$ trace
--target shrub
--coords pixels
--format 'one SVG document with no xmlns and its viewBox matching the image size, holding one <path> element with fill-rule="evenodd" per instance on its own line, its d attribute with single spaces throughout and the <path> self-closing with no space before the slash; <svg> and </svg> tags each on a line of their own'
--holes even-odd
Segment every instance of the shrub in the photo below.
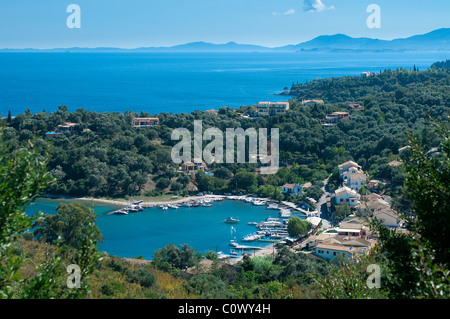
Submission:
<svg viewBox="0 0 450 319">
<path fill-rule="evenodd" d="M 126 280 L 131 283 L 136 283 L 144 287 L 148 288 L 153 286 L 156 282 L 156 277 L 152 274 L 146 270 L 142 269 L 138 269 L 140 270 L 132 270 L 128 272 L 126 276 Z"/>
</svg>

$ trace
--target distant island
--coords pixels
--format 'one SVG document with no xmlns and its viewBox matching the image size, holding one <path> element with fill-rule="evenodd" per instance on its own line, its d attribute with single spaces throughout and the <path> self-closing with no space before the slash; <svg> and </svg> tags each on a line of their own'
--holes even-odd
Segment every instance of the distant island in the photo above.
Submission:
<svg viewBox="0 0 450 319">
<path fill-rule="evenodd" d="M 244 44 L 240 44 L 233 42 L 229 42 L 225 44 L 216 44 L 204 42 L 195 42 L 168 47 L 145 47 L 130 49 L 107 47 L 86 48 L 80 47 L 45 49 L 35 49 L 31 48 L 23 49 L 3 48 L 0 52 L 395 52 L 418 51 L 450 51 L 450 28 L 443 28 L 421 35 L 416 35 L 411 37 L 391 40 L 386 40 L 367 38 L 353 38 L 344 34 L 326 35 L 317 37 L 309 41 L 298 44 L 271 48 L 257 45 Z"/>
</svg>

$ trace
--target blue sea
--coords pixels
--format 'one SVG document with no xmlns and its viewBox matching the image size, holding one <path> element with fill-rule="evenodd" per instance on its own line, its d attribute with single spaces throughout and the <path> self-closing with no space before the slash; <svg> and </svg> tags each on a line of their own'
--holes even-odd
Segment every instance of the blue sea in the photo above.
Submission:
<svg viewBox="0 0 450 319">
<path fill-rule="evenodd" d="M 225 200 L 220 202 L 214 202 L 211 207 L 181 207 L 177 210 L 173 209 L 163 210 L 159 208 L 148 208 L 141 212 L 124 215 L 108 215 L 108 213 L 118 208 L 110 205 L 85 203 L 88 207 L 92 207 L 97 215 L 97 224 L 103 235 L 104 240 L 100 247 L 101 250 L 120 257 L 132 257 L 143 256 L 147 259 L 153 259 L 154 251 L 162 248 L 167 244 L 181 245 L 186 244 L 201 252 L 212 251 L 221 251 L 228 255 L 231 248 L 229 244 L 230 240 L 235 240 L 241 244 L 263 247 L 271 243 L 257 242 L 246 243 L 239 241 L 245 236 L 257 231 L 255 226 L 248 225 L 249 222 L 260 222 L 270 217 L 279 218 L 279 210 L 267 210 L 265 206 L 257 206 L 245 202 L 230 200 Z M 56 214 L 56 209 L 60 202 L 68 203 L 72 200 L 41 199 L 40 199 L 26 209 L 27 213 L 31 214 L 41 211 L 48 214 Z M 228 217 L 239 217 L 240 223 L 231 225 L 221 223 Z"/>
<path fill-rule="evenodd" d="M 449 52 L 392 53 L 260 53 L 0 53 L 0 115 L 6 116 L 9 109 L 15 116 L 29 108 L 33 113 L 45 110 L 49 112 L 57 110 L 58 106 L 63 104 L 68 106 L 70 111 L 80 108 L 98 112 L 109 111 L 123 112 L 127 110 L 144 111 L 154 114 L 164 112 L 178 113 L 199 110 L 217 109 L 223 106 L 238 107 L 242 105 L 251 105 L 263 100 L 276 101 L 286 101 L 287 97 L 273 95 L 296 82 L 302 83 L 318 78 L 351 75 L 358 75 L 365 71 L 378 72 L 385 69 L 395 69 L 400 67 L 411 68 L 415 65 L 422 70 L 430 67 L 432 63 L 450 58 Z"/>
<path fill-rule="evenodd" d="M 450 53 L 442 52 L 416 53 L 245 53 L 0 53 L 0 114 L 6 115 L 9 109 L 15 116 L 29 108 L 32 112 L 54 111 L 62 104 L 69 106 L 70 112 L 80 108 L 99 112 L 110 111 L 123 112 L 127 110 L 144 111 L 154 114 L 165 112 L 177 113 L 213 109 L 225 106 L 235 107 L 254 104 L 261 100 L 284 101 L 288 98 L 274 95 L 295 83 L 302 83 L 318 78 L 359 75 L 365 71 L 378 72 L 385 69 L 410 68 L 417 67 L 423 71 L 435 62 L 450 59 Z M 148 209 L 141 213 L 124 216 L 107 215 L 114 207 L 96 204 L 94 209 L 99 215 L 97 221 L 105 239 L 100 248 L 110 254 L 126 257 L 144 256 L 149 259 L 153 259 L 153 252 L 170 243 L 180 245 L 185 243 L 202 252 L 209 250 L 229 252 L 229 240 L 235 237 L 239 240 L 256 229 L 247 222 L 259 222 L 268 217 L 275 217 L 277 212 L 242 202 L 226 201 L 214 203 L 212 207 L 186 208 L 164 211 L 158 208 Z M 60 201 L 41 199 L 26 210 L 31 213 L 37 210 L 53 214 Z M 221 221 L 230 216 L 239 217 L 242 223 L 233 226 L 236 231 L 232 230 L 230 225 L 223 225 Z"/>
</svg>

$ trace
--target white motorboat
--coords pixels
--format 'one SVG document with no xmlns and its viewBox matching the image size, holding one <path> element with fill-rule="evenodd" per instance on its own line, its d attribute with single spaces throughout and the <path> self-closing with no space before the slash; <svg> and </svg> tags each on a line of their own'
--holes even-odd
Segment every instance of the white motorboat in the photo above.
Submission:
<svg viewBox="0 0 450 319">
<path fill-rule="evenodd" d="M 228 217 L 228 218 L 222 221 L 224 223 L 231 224 L 235 224 L 239 223 L 239 218 Z"/>
<path fill-rule="evenodd" d="M 276 210 L 279 209 L 278 204 L 274 203 L 272 204 L 271 204 L 265 209 L 272 209 Z"/>
<path fill-rule="evenodd" d="M 264 221 L 259 223 L 257 226 L 262 227 L 278 227 L 282 225 L 282 222 L 278 221 L 280 220 L 276 218 L 268 218 Z"/>
<path fill-rule="evenodd" d="M 167 207 L 170 208 L 174 209 L 178 209 L 180 208 L 176 205 L 172 204 L 168 204 Z"/>
<path fill-rule="evenodd" d="M 253 201 L 253 205 L 260 206 L 265 205 L 266 203 L 265 201 L 255 200 L 257 201 Z"/>
<path fill-rule="evenodd" d="M 123 210 L 116 210 L 118 211 L 114 211 L 113 214 L 118 215 L 128 215 L 128 212 L 127 212 Z"/>
<path fill-rule="evenodd" d="M 135 213 L 141 211 L 145 210 L 144 209 L 142 206 L 138 205 L 132 205 L 130 206 L 123 209 L 123 210 L 128 212 Z"/>
<path fill-rule="evenodd" d="M 252 235 L 248 235 L 242 238 L 241 241 L 246 242 L 251 242 L 257 240 L 261 238 L 261 236 L 257 234 L 250 234 Z"/>
</svg>

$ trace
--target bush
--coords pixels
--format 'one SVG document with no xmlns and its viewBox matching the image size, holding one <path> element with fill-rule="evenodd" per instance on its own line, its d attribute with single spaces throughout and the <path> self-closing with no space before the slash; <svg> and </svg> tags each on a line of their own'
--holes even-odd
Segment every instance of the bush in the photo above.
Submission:
<svg viewBox="0 0 450 319">
<path fill-rule="evenodd" d="M 153 286 L 156 282 L 156 278 L 153 274 L 148 271 L 143 269 L 138 269 L 140 270 L 132 270 L 128 272 L 126 276 L 126 280 L 131 283 L 136 283 L 144 287 L 148 288 Z"/>
</svg>

